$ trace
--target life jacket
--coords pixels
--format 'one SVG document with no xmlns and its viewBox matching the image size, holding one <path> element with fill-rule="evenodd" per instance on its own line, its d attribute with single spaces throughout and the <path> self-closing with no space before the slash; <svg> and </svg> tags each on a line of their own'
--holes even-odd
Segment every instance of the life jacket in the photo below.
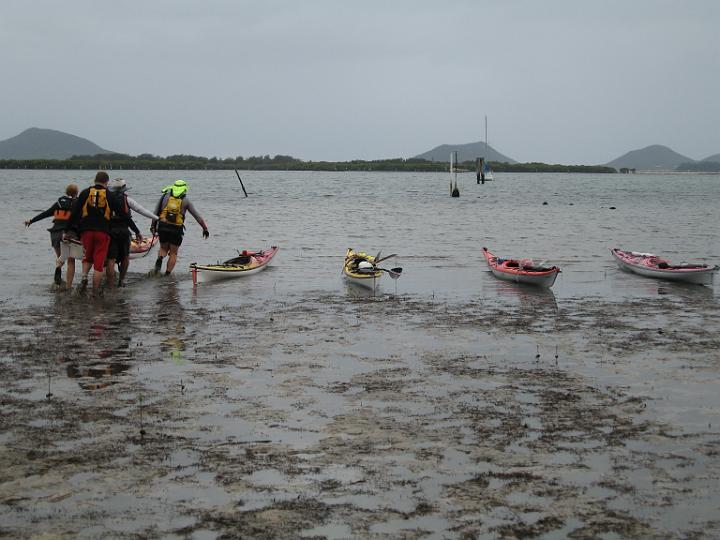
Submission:
<svg viewBox="0 0 720 540">
<path fill-rule="evenodd" d="M 94 186 L 90 188 L 88 196 L 83 206 L 82 217 L 85 218 L 91 215 L 102 217 L 109 222 L 111 215 L 111 210 L 107 198 L 107 192 L 106 188 L 98 188 Z"/>
<path fill-rule="evenodd" d="M 182 226 L 184 220 L 182 212 L 182 198 L 176 197 L 170 194 L 166 203 L 159 216 L 160 221 L 177 226 Z"/>
<path fill-rule="evenodd" d="M 63 196 L 58 199 L 57 203 L 59 208 L 54 211 L 53 216 L 53 221 L 66 221 L 70 219 L 71 211 L 73 205 L 74 199 L 67 196 Z"/>
<path fill-rule="evenodd" d="M 127 195 L 123 193 L 120 197 L 121 206 L 123 211 L 124 215 L 118 215 L 113 209 L 111 212 L 111 220 L 123 220 L 130 215 L 130 211 L 129 204 L 127 199 Z"/>
</svg>

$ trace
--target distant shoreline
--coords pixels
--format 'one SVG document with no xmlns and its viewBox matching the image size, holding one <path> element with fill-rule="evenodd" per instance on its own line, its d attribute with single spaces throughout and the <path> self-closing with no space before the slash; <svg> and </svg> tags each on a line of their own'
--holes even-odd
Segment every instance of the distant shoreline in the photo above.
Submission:
<svg viewBox="0 0 720 540">
<path fill-rule="evenodd" d="M 33 170 L 45 169 L 52 170 L 230 170 L 259 171 L 289 171 L 338 172 L 347 171 L 370 172 L 422 172 L 445 173 L 449 171 L 450 163 L 417 159 L 405 159 L 401 158 L 369 161 L 357 160 L 340 162 L 318 161 L 304 161 L 288 156 L 264 156 L 245 158 L 240 157 L 222 159 L 183 155 L 163 157 L 149 155 L 131 156 L 120 154 L 72 157 L 64 160 L 39 159 L 29 160 L 0 159 L 0 169 L 20 170 L 24 169 Z M 569 165 L 537 163 L 510 163 L 489 162 L 494 172 L 567 173 L 617 173 L 616 168 L 600 165 Z M 457 164 L 467 172 L 475 172 L 475 162 L 468 161 Z"/>
</svg>

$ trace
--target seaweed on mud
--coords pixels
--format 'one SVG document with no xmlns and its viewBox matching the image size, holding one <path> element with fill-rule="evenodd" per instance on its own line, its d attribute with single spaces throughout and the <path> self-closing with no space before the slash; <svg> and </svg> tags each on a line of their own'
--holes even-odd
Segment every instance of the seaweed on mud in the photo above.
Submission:
<svg viewBox="0 0 720 540">
<path fill-rule="evenodd" d="M 709 485 L 720 477 L 716 434 L 712 429 L 689 431 L 657 420 L 658 391 L 630 389 L 613 379 L 615 366 L 624 367 L 650 349 L 660 365 L 682 354 L 697 361 L 686 369 L 717 367 L 717 320 L 713 305 L 687 305 L 668 299 L 609 303 L 598 299 L 556 299 L 546 296 L 501 306 L 484 300 L 452 303 L 401 296 L 354 299 L 324 294 L 299 301 L 270 300 L 257 309 L 217 311 L 190 304 L 176 310 L 178 317 L 157 317 L 168 306 L 120 306 L 115 318 L 97 310 L 87 316 L 88 303 L 54 307 L 61 319 L 40 310 L 0 306 L 11 336 L 0 344 L 0 374 L 5 382 L 0 397 L 0 479 L 7 491 L 0 503 L 3 531 L 9 536 L 79 534 L 93 521 L 118 536 L 188 536 L 210 530 L 222 537 L 295 538 L 315 527 L 342 523 L 357 537 L 387 536 L 415 538 L 425 535 L 532 537 L 559 530 L 568 537 L 594 537 L 607 533 L 639 537 L 692 536 L 702 529 L 718 531 L 712 516 L 700 515 L 671 531 L 644 516 L 642 507 L 690 507 L 701 493 L 717 496 Z M 593 376 L 566 365 L 530 360 L 541 346 L 564 340 L 563 359 L 598 367 Z M 398 332 L 388 344 L 362 355 L 363 343 Z M 89 318 L 99 319 L 89 340 L 79 332 Z M 83 386 L 74 371 L 109 384 Z M 134 502 L 126 509 L 114 506 L 116 492 Z M 45 398 L 49 371 L 53 378 L 53 398 Z M 593 377 L 604 369 L 609 375 L 607 385 Z M 119 523 L 135 523 L 131 533 L 117 528 Z M 642 467 L 647 486 L 632 476 Z M 677 323 L 669 330 L 664 323 L 668 316 Z M 521 353 L 504 353 L 520 343 Z M 437 518 L 438 531 L 425 528 Z M 114 362 L 124 369 L 104 369 Z"/>
</svg>

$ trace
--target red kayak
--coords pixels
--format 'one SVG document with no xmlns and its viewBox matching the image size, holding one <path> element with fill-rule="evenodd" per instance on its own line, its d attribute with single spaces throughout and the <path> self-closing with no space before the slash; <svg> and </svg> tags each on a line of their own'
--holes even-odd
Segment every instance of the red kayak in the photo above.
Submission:
<svg viewBox="0 0 720 540">
<path fill-rule="evenodd" d="M 486 248 L 484 246 L 482 250 L 491 271 L 497 278 L 509 281 L 548 288 L 552 287 L 556 279 L 557 275 L 561 272 L 559 268 L 555 266 L 536 265 L 532 260 L 526 259 L 505 259 L 497 257 Z"/>
<path fill-rule="evenodd" d="M 131 242 L 130 249 L 130 259 L 142 258 L 148 255 L 158 243 L 159 239 L 158 235 L 154 235 L 150 237 L 144 237 L 141 243 L 139 243 L 133 238 Z"/>
</svg>

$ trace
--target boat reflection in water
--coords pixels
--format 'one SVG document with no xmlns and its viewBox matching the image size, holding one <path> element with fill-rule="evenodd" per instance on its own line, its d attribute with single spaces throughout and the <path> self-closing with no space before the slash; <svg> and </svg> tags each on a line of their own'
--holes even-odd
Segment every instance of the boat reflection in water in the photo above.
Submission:
<svg viewBox="0 0 720 540">
<path fill-rule="evenodd" d="M 704 286 L 700 286 L 696 284 L 677 282 L 660 282 L 654 284 L 654 287 L 648 285 L 647 289 L 658 295 L 676 296 L 687 300 L 698 301 L 715 301 L 714 292 L 713 287 Z"/>
<path fill-rule="evenodd" d="M 558 308 L 554 292 L 549 288 L 535 286 L 509 282 L 496 279 L 490 272 L 487 272 L 487 279 L 483 283 L 482 293 L 485 298 L 495 298 L 505 303 L 512 301 L 513 303 L 521 305 L 530 309 L 549 311 L 556 313 Z"/>
<path fill-rule="evenodd" d="M 355 299 L 372 298 L 378 296 L 382 296 L 383 292 L 378 284 L 373 288 L 369 288 L 365 286 L 356 284 L 357 283 L 345 280 L 344 279 L 343 284 L 347 297 Z"/>
</svg>

